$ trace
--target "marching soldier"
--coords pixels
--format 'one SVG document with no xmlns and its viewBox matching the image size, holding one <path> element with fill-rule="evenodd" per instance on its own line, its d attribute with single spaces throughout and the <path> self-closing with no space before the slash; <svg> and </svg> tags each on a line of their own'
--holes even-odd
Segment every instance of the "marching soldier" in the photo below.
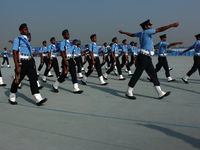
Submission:
<svg viewBox="0 0 200 150">
<path fill-rule="evenodd" d="M 0 86 L 6 86 L 6 84 L 4 84 L 1 71 L 1 65 L 0 68 Z"/>
<path fill-rule="evenodd" d="M 94 66 L 95 67 L 98 74 L 98 75 L 100 82 L 101 85 L 105 85 L 109 84 L 105 82 L 103 78 L 102 73 L 99 57 L 98 52 L 98 48 L 96 42 L 97 41 L 96 34 L 94 34 L 90 36 L 91 41 L 92 41 L 89 45 L 89 51 L 90 55 L 89 64 L 89 69 L 85 75 L 84 75 L 82 80 L 81 80 L 83 85 L 87 85 L 86 82 L 87 79 L 93 71 L 94 70 Z"/>
<path fill-rule="evenodd" d="M 48 60 L 47 55 L 48 55 L 47 50 L 47 45 L 46 41 L 44 41 L 42 42 L 43 46 L 40 48 L 40 52 L 39 50 L 40 54 L 41 62 L 38 68 L 38 72 L 40 72 L 44 64 L 45 64 L 47 68 L 48 64 Z"/>
<path fill-rule="evenodd" d="M 84 66 L 87 61 L 89 65 L 89 45 L 87 43 L 85 46 L 85 50 L 83 51 L 84 53 L 84 62 L 83 64 Z M 88 68 L 84 69 L 85 71 L 86 74 L 89 69 L 90 68 Z"/>
<path fill-rule="evenodd" d="M 54 92 L 58 93 L 59 92 L 58 89 L 59 84 L 64 82 L 67 74 L 66 65 L 69 69 L 69 71 L 71 75 L 72 79 L 72 81 L 74 89 L 74 93 L 77 94 L 81 94 L 83 91 L 79 89 L 77 79 L 75 64 L 73 57 L 72 50 L 69 40 L 70 35 L 67 29 L 62 32 L 62 35 L 64 39 L 60 44 L 60 48 L 61 54 L 63 61 L 63 63 L 62 68 L 63 68 L 62 72 L 60 76 L 52 86 L 54 91 Z"/>
<path fill-rule="evenodd" d="M 154 46 L 159 48 L 159 52 L 158 63 L 157 62 L 156 67 L 155 69 L 157 73 L 161 68 L 162 67 L 164 68 L 166 77 L 167 77 L 168 82 L 172 82 L 176 80 L 171 78 L 173 77 L 170 76 L 170 75 L 168 63 L 166 56 L 167 56 L 167 48 L 172 47 L 170 46 L 174 46 L 178 44 L 182 44 L 182 42 L 170 43 L 166 43 L 167 38 L 166 35 L 167 34 L 162 35 L 160 36 L 161 42 L 160 42 Z"/>
<path fill-rule="evenodd" d="M 81 52 L 82 54 L 80 47 L 82 46 L 79 44 L 77 44 L 77 39 L 74 43 L 75 47 L 74 54 L 74 58 L 76 62 L 77 69 L 78 75 L 79 78 L 83 78 L 82 71 L 81 73 L 82 63 L 82 59 Z"/>
<path fill-rule="evenodd" d="M 131 60 L 129 64 L 130 68 L 134 63 L 135 65 L 136 67 L 136 59 L 138 54 L 136 53 L 138 53 L 137 50 L 137 43 L 133 43 L 135 42 L 133 41 L 130 43 L 131 47 L 130 51 L 131 53 Z"/>
<path fill-rule="evenodd" d="M 182 55 L 184 53 L 193 49 L 195 50 L 195 54 L 193 58 L 194 62 L 193 66 L 192 67 L 189 71 L 182 79 L 184 82 L 184 83 L 188 84 L 188 79 L 198 68 L 199 74 L 200 76 L 200 34 L 196 34 L 198 35 L 195 35 L 197 41 L 190 47 L 179 54 Z"/>
<path fill-rule="evenodd" d="M 13 57 L 15 65 L 15 70 L 17 74 L 20 74 L 19 84 L 24 78 L 26 74 L 27 75 L 29 79 L 31 92 L 35 99 L 37 106 L 39 106 L 46 102 L 47 101 L 47 97 L 43 99 L 39 91 L 37 84 L 37 76 L 35 67 L 35 63 L 31 57 L 32 57 L 32 50 L 30 46 L 31 46 L 29 40 L 27 36 L 29 32 L 28 31 L 27 23 L 26 25 L 25 23 L 20 25 L 19 30 L 21 34 L 19 37 L 15 38 L 15 39 L 13 42 Z M 15 78 L 12 83 L 10 92 L 9 99 L 10 104 L 15 105 L 17 104 L 16 99 L 16 94 L 18 86 L 18 84 L 16 84 L 16 78 Z M 21 64 L 21 69 L 19 66 L 19 60 Z"/>
<path fill-rule="evenodd" d="M 119 76 L 119 80 L 123 80 L 127 79 L 122 76 L 121 66 L 119 61 L 120 53 L 119 55 L 118 45 L 118 41 L 117 37 L 114 37 L 112 40 L 113 44 L 111 48 L 111 54 L 110 58 L 112 66 L 111 64 L 111 67 L 106 71 L 107 72 L 103 75 L 106 80 L 107 80 L 107 78 L 111 71 L 112 72 L 116 66 L 118 71 Z M 116 76 L 116 73 L 115 74 Z"/>
<path fill-rule="evenodd" d="M 3 54 L 3 58 L 2 67 L 2 69 L 6 60 L 7 64 L 7 67 L 10 68 L 8 56 L 8 54 L 11 54 L 7 52 L 7 48 L 4 48 Z"/>
<path fill-rule="evenodd" d="M 126 63 L 126 68 L 128 72 L 128 76 L 131 76 L 132 74 L 131 70 L 130 69 L 128 57 L 128 50 L 127 45 L 127 41 L 125 38 L 122 42 L 123 44 L 122 49 L 122 53 L 121 51 L 122 55 L 122 61 L 121 68 L 123 68 Z"/>
<path fill-rule="evenodd" d="M 165 26 L 161 27 L 157 29 L 152 29 L 152 25 L 149 20 L 146 21 L 140 24 L 143 30 L 142 32 L 134 33 L 130 33 L 120 30 L 119 33 L 127 35 L 131 37 L 139 37 L 140 41 L 141 49 L 139 54 L 137 58 L 137 62 L 138 64 L 134 73 L 132 77 L 129 82 L 128 87 L 126 94 L 126 98 L 127 97 L 131 99 L 136 99 L 136 98 L 133 94 L 133 89 L 143 72 L 145 70 L 150 77 L 154 85 L 154 87 L 156 91 L 158 94 L 159 99 L 161 99 L 164 97 L 169 95 L 171 93 L 162 91 L 160 86 L 160 82 L 158 81 L 157 74 L 153 66 L 151 55 L 153 55 L 153 48 L 152 35 L 153 35 L 159 32 L 162 32 L 170 28 L 179 26 L 179 23 L 175 23 Z"/>
<path fill-rule="evenodd" d="M 55 46 L 56 42 L 55 37 L 52 37 L 50 40 L 51 44 L 48 46 L 47 51 L 49 59 L 49 63 L 47 69 L 46 69 L 44 74 L 46 77 L 51 68 L 53 68 L 57 78 L 60 76 L 59 67 L 57 57 L 57 52 L 60 50 L 58 49 L 57 51 L 56 47 L 56 44 Z"/>
<path fill-rule="evenodd" d="M 106 71 L 109 67 L 110 69 L 110 62 L 108 56 L 108 52 L 107 43 L 102 44 L 104 45 L 103 48 L 103 61 L 101 65 L 101 68 L 106 62 L 107 64 Z"/>
</svg>

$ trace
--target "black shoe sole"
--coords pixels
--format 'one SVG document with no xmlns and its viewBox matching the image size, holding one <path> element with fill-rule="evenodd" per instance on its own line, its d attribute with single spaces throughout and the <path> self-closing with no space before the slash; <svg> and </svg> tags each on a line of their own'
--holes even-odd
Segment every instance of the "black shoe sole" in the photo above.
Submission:
<svg viewBox="0 0 200 150">
<path fill-rule="evenodd" d="M 1 84 L 0 86 L 6 86 L 8 84 Z"/>
<path fill-rule="evenodd" d="M 53 77 L 53 75 L 48 75 L 50 76 L 46 76 L 49 77 Z"/>
<path fill-rule="evenodd" d="M 53 90 L 56 94 L 57 93 L 59 92 L 57 88 L 56 90 L 52 84 Z"/>
<path fill-rule="evenodd" d="M 105 84 L 100 84 L 103 86 L 107 85 L 109 83 L 103 83 Z"/>
<path fill-rule="evenodd" d="M 44 99 L 37 103 L 37 106 L 40 106 L 47 101 L 47 98 Z"/>
<path fill-rule="evenodd" d="M 39 89 L 39 90 L 43 88 L 43 86 L 41 86 L 37 88 Z"/>
<path fill-rule="evenodd" d="M 85 82 L 81 80 L 81 81 L 83 85 L 87 85 L 86 82 Z"/>
<path fill-rule="evenodd" d="M 173 79 L 167 82 L 173 82 L 177 80 Z"/>
<path fill-rule="evenodd" d="M 188 84 L 188 81 L 185 81 L 182 77 L 183 82 L 187 84 Z"/>
<path fill-rule="evenodd" d="M 126 94 L 125 95 L 126 97 L 132 100 L 136 100 L 136 97 L 134 96 L 130 96 Z"/>
<path fill-rule="evenodd" d="M 11 105 L 17 105 L 19 103 L 15 102 L 12 102 L 9 98 L 8 100 Z"/>
<path fill-rule="evenodd" d="M 81 90 L 77 91 L 74 91 L 74 94 L 82 94 L 84 92 Z"/>
<path fill-rule="evenodd" d="M 166 94 L 161 97 L 158 98 L 161 99 L 170 95 L 171 92 L 169 91 L 167 92 L 166 93 Z"/>
<path fill-rule="evenodd" d="M 108 79 L 103 76 L 104 79 L 107 80 L 108 80 Z"/>
<path fill-rule="evenodd" d="M 118 79 L 121 80 L 126 80 L 126 78 L 122 78 L 124 79 Z"/>
</svg>

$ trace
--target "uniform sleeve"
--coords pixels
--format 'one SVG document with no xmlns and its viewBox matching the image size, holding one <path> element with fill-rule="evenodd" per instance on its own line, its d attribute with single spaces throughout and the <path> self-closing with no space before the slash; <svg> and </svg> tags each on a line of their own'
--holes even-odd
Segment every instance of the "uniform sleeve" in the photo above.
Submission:
<svg viewBox="0 0 200 150">
<path fill-rule="evenodd" d="M 91 42 L 89 45 L 89 51 L 92 51 L 93 49 L 93 44 Z"/>
<path fill-rule="evenodd" d="M 15 40 L 13 42 L 13 50 L 18 51 L 19 49 L 19 38 L 15 38 Z"/>
<path fill-rule="evenodd" d="M 42 51 L 42 47 L 41 47 L 39 52 L 42 53 L 44 53 Z"/>
<path fill-rule="evenodd" d="M 131 52 L 134 52 L 134 48 L 135 47 L 131 46 Z"/>
<path fill-rule="evenodd" d="M 51 46 L 50 44 L 47 48 L 47 52 L 51 52 Z"/>
<path fill-rule="evenodd" d="M 113 44 L 111 48 L 111 51 L 114 52 L 115 50 L 115 44 Z"/>
<path fill-rule="evenodd" d="M 156 31 L 155 29 L 148 29 L 150 30 L 145 30 L 145 33 L 149 35 L 153 35 L 157 32 Z"/>
<path fill-rule="evenodd" d="M 140 37 L 141 32 L 140 32 L 133 34 L 137 37 Z"/>
<path fill-rule="evenodd" d="M 196 42 L 190 47 L 195 48 L 195 46 L 197 42 Z"/>
<path fill-rule="evenodd" d="M 123 44 L 122 48 L 122 52 L 125 52 L 125 46 Z"/>
<path fill-rule="evenodd" d="M 106 50 L 104 46 L 103 48 L 103 52 L 107 51 Z"/>
<path fill-rule="evenodd" d="M 60 45 L 60 51 L 65 51 L 65 47 L 64 42 L 61 42 Z"/>
<path fill-rule="evenodd" d="M 154 45 L 158 47 L 160 44 L 161 43 L 156 43 L 158 44 Z"/>
<path fill-rule="evenodd" d="M 167 47 L 168 45 L 169 47 L 169 43 L 163 42 L 162 45 Z"/>
</svg>

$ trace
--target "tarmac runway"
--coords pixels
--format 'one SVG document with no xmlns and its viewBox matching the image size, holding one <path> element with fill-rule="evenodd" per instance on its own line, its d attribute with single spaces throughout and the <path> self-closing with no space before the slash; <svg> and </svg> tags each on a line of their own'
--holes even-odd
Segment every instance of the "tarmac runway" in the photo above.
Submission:
<svg viewBox="0 0 200 150">
<path fill-rule="evenodd" d="M 8 103 L 8 97 L 11 83 L 13 82 L 12 75 L 14 75 L 14 66 L 12 58 L 10 57 L 11 69 L 5 67 L 1 69 L 4 82 L 8 86 L 0 88 L 0 150 L 196 150 L 200 149 L 200 80 L 198 71 L 193 74 L 189 79 L 189 84 L 185 84 L 181 79 L 189 70 L 193 64 L 193 57 L 187 56 L 172 56 L 168 58 L 169 66 L 173 68 L 170 75 L 177 80 L 168 84 L 163 68 L 158 74 L 159 80 L 161 83 L 161 88 L 165 91 L 171 91 L 171 95 L 161 100 L 159 100 L 151 82 L 147 81 L 147 74 L 144 72 L 134 89 L 134 95 L 138 98 L 134 101 L 126 98 L 125 94 L 130 77 L 123 70 L 123 74 L 127 79 L 124 81 L 119 81 L 117 76 L 112 73 L 108 76 L 108 86 L 100 86 L 96 71 L 88 78 L 87 86 L 82 85 L 79 78 L 79 88 L 85 91 L 80 95 L 74 94 L 71 78 L 67 79 L 64 83 L 60 84 L 59 93 L 53 93 L 51 84 L 56 80 L 54 72 L 52 71 L 54 77 L 48 78 L 46 83 L 39 82 L 45 87 L 40 92 L 43 97 L 47 97 L 48 101 L 43 105 L 39 107 L 35 105 L 34 98 L 31 94 L 29 86 L 29 82 L 24 79 L 22 82 L 22 87 L 17 94 L 17 99 L 18 105 L 13 106 Z M 157 62 L 157 57 L 152 57 L 155 66 Z M 39 58 L 35 58 L 38 66 L 40 61 Z M 133 73 L 135 69 L 133 65 L 131 69 Z M 40 73 L 42 74 L 45 68 L 44 67 Z M 103 66 L 103 74 L 106 71 Z M 59 56 L 59 63 L 61 59 Z M 41 82 L 41 75 L 39 79 Z"/>
</svg>

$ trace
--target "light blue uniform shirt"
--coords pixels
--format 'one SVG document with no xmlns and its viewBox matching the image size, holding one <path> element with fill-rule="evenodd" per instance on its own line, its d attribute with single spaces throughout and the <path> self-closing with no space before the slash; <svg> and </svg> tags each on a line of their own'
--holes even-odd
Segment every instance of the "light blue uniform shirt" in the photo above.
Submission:
<svg viewBox="0 0 200 150">
<path fill-rule="evenodd" d="M 194 49 L 196 53 L 200 53 L 200 41 L 198 39 L 192 46 Z"/>
<path fill-rule="evenodd" d="M 131 46 L 131 49 L 130 49 L 133 54 L 134 52 L 134 55 L 137 55 L 137 47 L 133 46 Z"/>
<path fill-rule="evenodd" d="M 81 49 L 78 47 L 76 47 L 74 53 L 75 55 L 80 56 L 81 54 Z"/>
<path fill-rule="evenodd" d="M 127 56 L 128 54 L 128 50 L 127 45 L 124 45 L 123 43 L 122 50 L 123 54 L 125 52 Z"/>
<path fill-rule="evenodd" d="M 89 55 L 89 51 L 87 51 L 86 54 Z M 89 48 L 84 49 L 87 50 L 89 50 Z"/>
<path fill-rule="evenodd" d="M 18 51 L 19 51 L 19 46 L 20 48 L 20 54 L 23 55 L 31 55 L 32 53 L 32 48 L 30 48 L 30 51 L 28 47 L 31 47 L 31 45 L 29 41 L 28 42 L 28 37 L 27 39 L 22 35 L 20 35 L 20 36 L 14 39 L 13 44 L 13 50 Z M 20 39 L 20 44 L 19 41 L 19 37 Z"/>
<path fill-rule="evenodd" d="M 91 42 L 89 45 L 89 51 L 93 51 L 93 54 L 98 54 L 98 48 L 96 44 L 97 43 Z"/>
<path fill-rule="evenodd" d="M 106 53 L 108 52 L 107 46 L 106 48 L 104 45 L 103 50 L 103 52 Z"/>
<path fill-rule="evenodd" d="M 50 44 L 47 49 L 47 51 L 51 53 L 51 55 L 55 55 L 56 57 L 57 53 L 52 51 L 57 50 L 55 45 L 54 44 Z"/>
<path fill-rule="evenodd" d="M 42 53 L 47 52 L 47 47 L 41 46 L 43 47 L 41 47 L 39 52 Z"/>
<path fill-rule="evenodd" d="M 7 56 L 7 51 L 4 50 L 3 53 L 3 57 L 7 57 L 8 55 Z"/>
<path fill-rule="evenodd" d="M 141 48 L 149 51 L 153 51 L 153 45 L 152 36 L 150 35 L 154 35 L 156 32 L 156 30 L 154 29 L 147 29 L 149 30 L 144 30 L 141 32 L 135 33 L 135 36 L 138 37 L 139 37 L 140 44 Z"/>
<path fill-rule="evenodd" d="M 69 40 L 65 40 L 65 38 L 60 44 L 60 51 L 65 51 L 65 48 L 66 46 L 67 54 L 72 54 L 72 48 L 70 43 Z"/>
<path fill-rule="evenodd" d="M 111 48 L 111 51 L 114 52 L 116 53 L 114 54 L 119 54 L 118 45 L 115 43 L 114 42 Z"/>
<path fill-rule="evenodd" d="M 154 46 L 157 46 L 159 49 L 159 54 L 166 54 L 167 52 L 167 48 L 169 45 L 170 44 L 163 41 L 160 41 L 159 43 Z"/>
<path fill-rule="evenodd" d="M 77 47 L 76 45 L 72 45 L 71 47 L 72 51 L 73 54 L 73 51 L 76 56 L 75 51 Z"/>
</svg>

